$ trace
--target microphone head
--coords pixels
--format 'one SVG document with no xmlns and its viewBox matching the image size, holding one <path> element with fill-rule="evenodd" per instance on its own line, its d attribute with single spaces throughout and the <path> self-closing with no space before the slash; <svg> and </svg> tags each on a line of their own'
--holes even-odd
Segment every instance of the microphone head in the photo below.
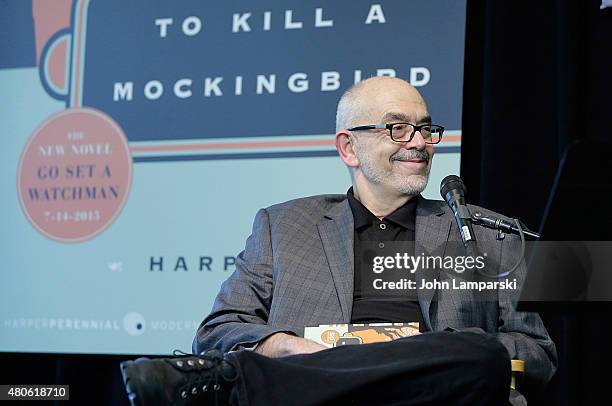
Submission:
<svg viewBox="0 0 612 406">
<path fill-rule="evenodd" d="M 456 194 L 464 198 L 466 189 L 464 184 L 461 178 L 455 175 L 448 175 L 441 181 L 440 188 L 440 193 L 443 199 L 447 201 L 447 196 L 448 192 L 452 191 Z"/>
</svg>

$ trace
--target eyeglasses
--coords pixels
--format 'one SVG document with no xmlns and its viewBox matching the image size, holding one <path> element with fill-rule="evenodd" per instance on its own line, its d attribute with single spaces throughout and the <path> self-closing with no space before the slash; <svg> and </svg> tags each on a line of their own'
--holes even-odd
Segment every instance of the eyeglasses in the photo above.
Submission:
<svg viewBox="0 0 612 406">
<path fill-rule="evenodd" d="M 444 131 L 444 127 L 438 125 L 428 124 L 417 125 L 405 122 L 400 122 L 396 123 L 367 125 L 349 128 L 348 131 L 356 131 L 376 129 L 385 129 L 389 130 L 389 135 L 394 142 L 411 142 L 417 130 L 419 131 L 427 144 L 436 144 L 440 142 Z"/>
</svg>

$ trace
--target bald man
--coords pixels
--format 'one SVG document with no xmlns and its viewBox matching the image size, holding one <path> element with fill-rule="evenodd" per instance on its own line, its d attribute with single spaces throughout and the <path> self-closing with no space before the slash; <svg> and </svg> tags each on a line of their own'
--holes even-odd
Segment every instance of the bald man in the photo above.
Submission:
<svg viewBox="0 0 612 406">
<path fill-rule="evenodd" d="M 434 155 L 434 145 L 441 140 L 444 128 L 432 122 L 425 102 L 417 90 L 399 78 L 378 77 L 362 81 L 345 92 L 338 103 L 335 141 L 339 156 L 349 170 L 352 186 L 346 194 L 306 197 L 259 210 L 244 251 L 237 256 L 235 272 L 224 282 L 211 311 L 199 328 L 192 347 L 196 357 L 123 363 L 122 369 L 132 399 L 187 403 L 208 399 L 234 404 L 327 404 L 333 402 L 363 404 L 442 404 L 491 405 L 524 402 L 524 398 L 510 388 L 510 359 L 524 360 L 527 386 L 541 387 L 553 376 L 556 365 L 556 350 L 537 314 L 516 312 L 509 300 L 496 296 L 495 301 L 476 301 L 472 292 L 454 291 L 437 294 L 435 290 L 418 289 L 402 292 L 374 289 L 371 263 L 364 260 L 372 249 L 401 245 L 409 255 L 438 251 L 461 238 L 446 203 L 423 198 Z M 370 322 L 418 322 L 423 333 L 390 342 L 329 348 L 303 337 L 305 326 Z M 512 236 L 494 248 L 515 254 L 503 256 L 512 263 L 518 255 L 516 240 Z M 477 241 L 495 241 L 495 233 L 487 229 L 477 229 Z"/>
</svg>

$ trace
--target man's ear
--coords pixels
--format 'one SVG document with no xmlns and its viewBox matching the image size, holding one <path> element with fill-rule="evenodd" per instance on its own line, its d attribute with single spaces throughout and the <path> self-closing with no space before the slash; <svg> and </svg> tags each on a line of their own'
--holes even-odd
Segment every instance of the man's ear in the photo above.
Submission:
<svg viewBox="0 0 612 406">
<path fill-rule="evenodd" d="M 342 160 L 348 167 L 352 167 L 354 168 L 359 166 L 359 161 L 355 153 L 354 148 L 354 144 L 355 140 L 353 135 L 349 131 L 345 130 L 342 130 L 336 133 L 335 144 L 338 151 L 339 155 Z"/>
</svg>

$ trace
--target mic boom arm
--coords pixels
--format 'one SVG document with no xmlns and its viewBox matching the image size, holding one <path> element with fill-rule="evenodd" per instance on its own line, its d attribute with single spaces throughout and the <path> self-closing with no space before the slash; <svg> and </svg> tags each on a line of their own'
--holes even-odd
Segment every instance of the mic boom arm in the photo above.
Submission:
<svg viewBox="0 0 612 406">
<path fill-rule="evenodd" d="M 473 223 L 482 226 L 507 233 L 520 235 L 520 231 L 516 224 L 497 218 L 493 216 L 487 216 L 479 212 L 474 212 L 471 217 Z M 530 230 L 521 223 L 521 228 L 524 235 L 536 239 L 540 239 L 540 234 Z"/>
</svg>

